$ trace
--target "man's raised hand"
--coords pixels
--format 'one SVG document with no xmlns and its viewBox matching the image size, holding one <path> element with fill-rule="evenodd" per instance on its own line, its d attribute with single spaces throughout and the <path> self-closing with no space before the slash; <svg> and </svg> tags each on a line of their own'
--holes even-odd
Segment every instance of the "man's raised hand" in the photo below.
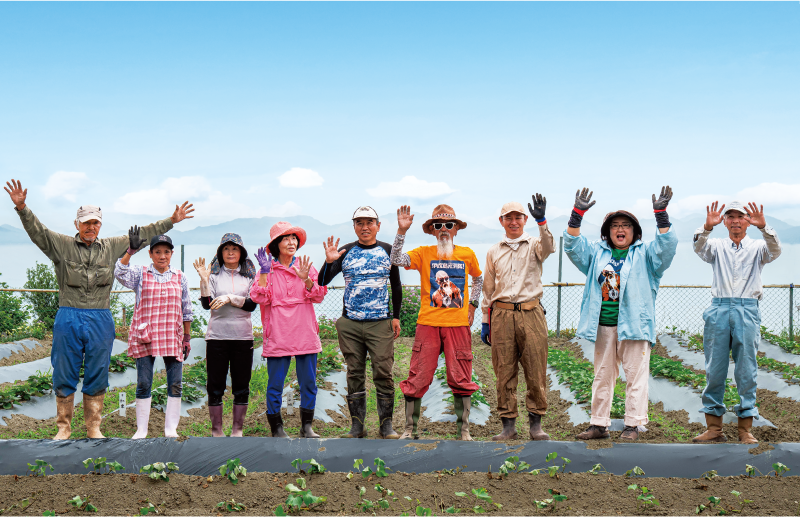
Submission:
<svg viewBox="0 0 800 517">
<path fill-rule="evenodd" d="M 414 216 L 411 212 L 410 205 L 403 205 L 397 210 L 398 226 L 398 234 L 404 235 L 411 226 L 413 222 Z"/>
<path fill-rule="evenodd" d="M 323 246 L 325 251 L 326 259 L 326 263 L 332 263 L 339 259 L 344 251 L 338 251 L 340 239 L 336 239 L 335 245 L 333 241 L 334 237 L 332 236 L 327 239 L 327 243 L 323 241 Z"/>
<path fill-rule="evenodd" d="M 180 206 L 176 205 L 175 210 L 171 218 L 173 224 L 177 224 L 177 223 L 189 218 L 193 218 L 193 215 L 187 215 L 194 212 L 193 205 L 186 201 Z"/>
<path fill-rule="evenodd" d="M 672 188 L 668 186 L 662 186 L 661 192 L 659 197 L 657 200 L 655 194 L 652 195 L 652 202 L 654 211 L 661 211 L 666 209 L 673 195 Z"/>
<path fill-rule="evenodd" d="M 723 204 L 720 208 L 718 201 L 714 201 L 710 206 L 707 206 L 707 218 L 703 228 L 707 231 L 711 231 L 713 227 L 719 224 L 722 220 L 722 212 L 724 211 L 725 205 Z"/>
<path fill-rule="evenodd" d="M 17 209 L 17 210 L 21 210 L 25 207 L 25 203 L 27 194 L 27 189 L 22 189 L 20 181 L 12 179 L 7 185 L 4 189 L 10 196 L 12 201 Z"/>
<path fill-rule="evenodd" d="M 528 207 L 529 211 L 536 221 L 540 221 L 545 219 L 546 199 L 545 197 L 538 193 L 536 193 L 533 197 L 532 195 L 533 206 L 528 202 Z"/>
<path fill-rule="evenodd" d="M 584 188 L 581 190 L 579 189 L 576 193 L 574 208 L 584 212 L 586 211 L 594 205 L 597 201 L 590 201 L 594 191 L 589 191 L 589 188 Z"/>
<path fill-rule="evenodd" d="M 760 206 L 760 210 L 756 203 L 751 202 L 747 205 L 743 207 L 746 212 L 745 219 L 752 225 L 758 227 L 756 228 L 762 229 L 766 226 L 766 222 L 763 210 L 763 205 Z"/>
</svg>

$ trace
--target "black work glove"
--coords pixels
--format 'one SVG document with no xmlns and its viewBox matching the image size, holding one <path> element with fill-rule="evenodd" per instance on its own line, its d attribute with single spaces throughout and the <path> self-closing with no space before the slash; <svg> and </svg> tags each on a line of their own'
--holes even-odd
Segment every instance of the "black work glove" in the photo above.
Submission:
<svg viewBox="0 0 800 517">
<path fill-rule="evenodd" d="M 137 226 L 132 226 L 129 230 L 129 246 L 128 253 L 131 255 L 135 254 L 142 246 L 144 242 L 144 239 L 140 237 L 140 228 Z"/>
<path fill-rule="evenodd" d="M 591 200 L 592 194 L 594 193 L 587 188 L 582 188 L 584 189 L 576 191 L 576 195 L 574 207 L 569 221 L 568 226 L 574 228 L 580 228 L 583 216 L 587 210 L 593 206 L 596 202 Z"/>
<path fill-rule="evenodd" d="M 666 209 L 673 195 L 672 188 L 668 186 L 662 187 L 660 195 L 657 200 L 655 194 L 652 195 L 652 200 L 654 212 L 658 228 L 665 228 L 670 226 L 669 218 Z"/>
<path fill-rule="evenodd" d="M 539 224 L 543 224 L 545 220 L 546 198 L 537 192 L 533 197 L 532 195 L 533 206 L 528 202 L 528 207 L 529 211 L 533 217 Z"/>
</svg>

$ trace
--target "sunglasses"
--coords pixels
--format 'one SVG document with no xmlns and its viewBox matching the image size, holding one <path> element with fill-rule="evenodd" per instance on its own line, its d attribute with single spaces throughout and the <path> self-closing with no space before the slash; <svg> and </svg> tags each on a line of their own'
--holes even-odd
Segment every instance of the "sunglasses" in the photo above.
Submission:
<svg viewBox="0 0 800 517">
<path fill-rule="evenodd" d="M 436 230 L 441 230 L 443 227 L 449 230 L 453 229 L 457 223 L 453 222 L 447 222 L 445 223 L 433 223 L 433 228 Z"/>
</svg>

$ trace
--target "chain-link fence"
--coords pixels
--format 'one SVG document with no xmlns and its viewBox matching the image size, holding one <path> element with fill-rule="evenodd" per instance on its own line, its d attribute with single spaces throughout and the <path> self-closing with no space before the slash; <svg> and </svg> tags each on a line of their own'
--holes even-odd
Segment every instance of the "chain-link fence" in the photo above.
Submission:
<svg viewBox="0 0 800 517">
<path fill-rule="evenodd" d="M 656 310 L 656 328 L 659 332 L 669 327 L 700 334 L 703 329 L 703 312 L 711 303 L 710 286 L 662 286 L 657 297 Z M 547 313 L 548 326 L 552 330 L 577 328 L 579 320 L 584 284 L 563 283 L 544 285 L 542 304 Z M 765 286 L 763 298 L 760 303 L 762 324 L 775 334 L 794 335 L 794 319 L 800 315 L 800 306 L 794 301 L 794 285 Z M 8 314 L 2 299 L 12 300 L 11 306 L 19 305 L 27 314 L 27 325 L 52 326 L 57 304 L 57 291 L 48 290 L 0 289 L 0 323 Z M 344 287 L 329 287 L 327 295 L 322 303 L 315 306 L 321 333 L 329 336 L 333 333 L 332 322 L 342 315 Z M 420 302 L 419 286 L 404 286 L 403 304 L 401 310 L 401 321 L 404 336 L 413 336 Z M 112 295 L 112 311 L 118 327 L 127 327 L 134 312 L 135 294 L 128 290 L 113 290 Z M 211 313 L 201 307 L 199 289 L 191 288 L 190 295 L 194 304 L 195 322 L 192 333 L 199 335 L 203 332 Z M 19 338 L 16 333 L 0 328 L 0 338 L 5 341 Z M 260 313 L 257 308 L 253 313 L 253 324 L 259 331 L 261 324 Z M 480 313 L 476 313 L 472 329 L 479 330 L 481 323 Z"/>
</svg>

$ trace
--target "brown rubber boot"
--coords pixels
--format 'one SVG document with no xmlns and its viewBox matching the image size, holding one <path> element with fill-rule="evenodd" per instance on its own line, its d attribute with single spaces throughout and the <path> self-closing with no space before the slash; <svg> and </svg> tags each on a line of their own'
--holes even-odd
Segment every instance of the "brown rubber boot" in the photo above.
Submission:
<svg viewBox="0 0 800 517">
<path fill-rule="evenodd" d="M 413 439 L 417 439 L 419 438 L 417 430 L 417 426 L 420 415 L 421 405 L 421 398 L 406 397 L 405 398 L 405 406 L 406 422 L 404 431 L 399 438 L 400 440 Z"/>
<path fill-rule="evenodd" d="M 752 425 L 753 417 L 748 417 L 744 418 L 738 418 L 738 426 L 739 442 L 747 444 L 754 444 L 759 442 L 755 438 L 750 432 Z"/>
<path fill-rule="evenodd" d="M 460 440 L 465 441 L 474 441 L 470 435 L 469 430 L 469 416 L 471 408 L 471 396 L 454 396 L 454 412 L 457 417 L 456 426 L 457 424 L 457 435 L 460 435 Z"/>
<path fill-rule="evenodd" d="M 212 426 L 211 432 L 213 437 L 224 437 L 223 426 L 223 405 L 219 405 L 215 406 L 208 406 L 209 413 L 210 419 Z"/>
<path fill-rule="evenodd" d="M 722 416 L 717 416 L 709 414 L 705 415 L 708 430 L 692 439 L 693 443 L 703 443 L 726 442 L 727 438 L 722 431 Z"/>
<path fill-rule="evenodd" d="M 67 440 L 71 435 L 71 422 L 73 417 L 74 407 L 74 393 L 64 397 L 57 397 L 57 425 L 58 431 L 53 440 Z"/>
<path fill-rule="evenodd" d="M 512 418 L 500 417 L 503 425 L 503 429 L 501 433 L 491 438 L 492 441 L 497 441 L 514 440 L 518 439 L 518 434 L 515 427 L 516 423 L 516 418 Z"/>
<path fill-rule="evenodd" d="M 300 432 L 300 438 L 320 438 L 320 436 L 314 432 L 312 428 L 312 424 L 315 410 L 311 409 L 300 408 L 301 425 Z"/>
<path fill-rule="evenodd" d="M 233 404 L 233 410 L 231 437 L 243 437 L 243 428 L 248 406 L 247 404 Z"/>
<path fill-rule="evenodd" d="M 368 433 L 364 424 L 366 416 L 366 391 L 356 393 L 347 395 L 347 403 L 351 418 L 351 430 L 346 434 L 339 436 L 342 438 L 362 438 L 367 437 Z"/>
<path fill-rule="evenodd" d="M 105 438 L 100 431 L 100 426 L 102 418 L 103 403 L 105 394 L 105 390 L 95 395 L 91 396 L 84 394 L 83 397 L 84 419 L 88 438 L 97 439 Z"/>
<path fill-rule="evenodd" d="M 378 395 L 377 400 L 377 410 L 380 424 L 379 425 L 379 438 L 386 439 L 398 439 L 399 436 L 392 426 L 392 422 L 394 407 L 394 396 L 384 397 Z"/>
<path fill-rule="evenodd" d="M 581 440 L 602 439 L 608 439 L 610 436 L 607 427 L 605 427 L 594 425 L 590 425 L 587 430 L 577 435 L 576 438 Z"/>
<path fill-rule="evenodd" d="M 636 441 L 639 437 L 638 426 L 625 426 L 623 431 L 620 437 L 621 440 L 632 441 Z"/>
<path fill-rule="evenodd" d="M 529 433 L 531 440 L 538 441 L 550 440 L 550 436 L 542 430 L 541 421 L 542 415 L 535 414 L 528 412 L 530 426 Z"/>
</svg>

